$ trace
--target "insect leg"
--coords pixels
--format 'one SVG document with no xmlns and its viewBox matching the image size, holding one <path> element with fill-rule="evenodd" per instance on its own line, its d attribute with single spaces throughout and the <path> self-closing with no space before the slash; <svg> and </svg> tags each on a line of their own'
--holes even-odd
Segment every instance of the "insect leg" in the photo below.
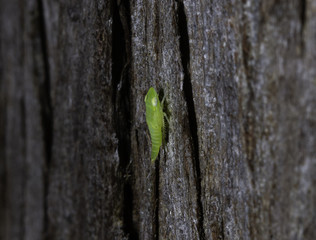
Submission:
<svg viewBox="0 0 316 240">
<path fill-rule="evenodd" d="M 170 125 L 170 121 L 168 120 L 170 120 L 165 112 L 163 112 L 163 114 L 164 118 L 167 120 L 169 127 Z"/>
</svg>

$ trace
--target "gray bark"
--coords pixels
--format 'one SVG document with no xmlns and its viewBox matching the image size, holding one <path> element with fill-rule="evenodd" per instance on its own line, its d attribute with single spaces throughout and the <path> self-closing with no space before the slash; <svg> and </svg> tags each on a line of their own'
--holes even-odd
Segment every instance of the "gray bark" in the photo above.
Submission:
<svg viewBox="0 0 316 240">
<path fill-rule="evenodd" d="M 240 239 L 316 239 L 316 67 L 316 0 L 214 1 L 155 1 L 134 0 L 102 1 L 58 1 L 38 0 L 20 1 L 0 1 L 0 240 L 31 239 Z M 144 97 L 152 85 L 166 99 L 165 110 L 170 119 L 167 129 L 166 143 L 154 164 L 150 160 L 151 143 L 145 119 Z"/>
</svg>

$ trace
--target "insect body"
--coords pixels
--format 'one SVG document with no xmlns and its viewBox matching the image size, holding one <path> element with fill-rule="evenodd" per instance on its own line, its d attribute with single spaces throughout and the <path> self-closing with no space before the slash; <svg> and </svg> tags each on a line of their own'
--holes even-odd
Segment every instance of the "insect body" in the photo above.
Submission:
<svg viewBox="0 0 316 240">
<path fill-rule="evenodd" d="M 164 123 L 164 116 L 161 103 L 160 103 L 158 95 L 154 88 L 151 87 L 148 92 L 145 98 L 146 108 L 146 121 L 150 132 L 152 144 L 151 159 L 153 163 L 156 159 L 158 155 L 160 147 L 162 144 L 162 131 Z"/>
</svg>

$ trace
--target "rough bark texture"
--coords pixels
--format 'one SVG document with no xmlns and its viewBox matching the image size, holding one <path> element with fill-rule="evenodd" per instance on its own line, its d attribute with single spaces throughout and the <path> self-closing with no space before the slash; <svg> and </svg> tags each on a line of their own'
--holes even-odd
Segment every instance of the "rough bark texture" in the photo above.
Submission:
<svg viewBox="0 0 316 240">
<path fill-rule="evenodd" d="M 46 0 L 10 1 L 0 0 L 0 238 L 4 240 L 113 239 L 316 239 L 316 0 L 283 0 L 239 1 L 217 0 L 207 1 L 181 0 L 55 1 Z M 166 100 L 165 110 L 170 119 L 165 145 L 154 165 L 150 160 L 151 144 L 145 118 L 144 96 L 152 85 Z"/>
</svg>

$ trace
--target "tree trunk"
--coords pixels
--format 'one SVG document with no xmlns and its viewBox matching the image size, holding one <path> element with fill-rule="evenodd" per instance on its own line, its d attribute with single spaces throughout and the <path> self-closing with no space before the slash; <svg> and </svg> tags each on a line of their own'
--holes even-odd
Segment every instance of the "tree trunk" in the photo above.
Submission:
<svg viewBox="0 0 316 240">
<path fill-rule="evenodd" d="M 47 0 L 7 1 L 1 0 L 0 6 L 0 240 L 113 239 L 316 239 L 316 34 L 316 0 L 298 0 L 234 1 L 222 0 L 202 1 L 186 0 L 166 1 L 123 0 L 111 1 L 51 1 Z M 151 86 L 166 98 L 164 109 L 170 120 L 166 130 L 165 142 L 155 163 L 150 162 L 151 141 L 145 119 L 144 97 Z"/>
</svg>

